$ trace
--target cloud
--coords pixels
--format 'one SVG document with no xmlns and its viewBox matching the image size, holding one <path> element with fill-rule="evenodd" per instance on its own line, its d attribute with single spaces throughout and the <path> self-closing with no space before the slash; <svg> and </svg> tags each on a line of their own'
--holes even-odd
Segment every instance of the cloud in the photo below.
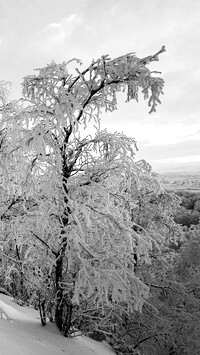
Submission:
<svg viewBox="0 0 200 355">
<path fill-rule="evenodd" d="M 185 165 L 190 163 L 196 164 L 199 168 L 200 164 L 200 154 L 199 156 L 200 148 L 200 140 L 189 140 L 191 141 L 182 142 L 175 144 L 168 145 L 164 146 L 165 145 L 151 146 L 143 146 L 142 144 L 138 144 L 139 150 L 137 153 L 136 158 L 137 160 L 144 159 L 150 163 L 154 168 L 159 169 L 163 166 L 169 166 L 179 164 Z"/>
<path fill-rule="evenodd" d="M 76 26 L 80 24 L 81 20 L 81 18 L 76 14 L 71 14 L 71 15 L 63 19 L 58 23 L 52 23 L 45 27 L 41 33 L 42 34 L 48 39 L 51 40 L 55 41 L 55 40 L 69 37 L 73 32 L 75 30 Z"/>
<path fill-rule="evenodd" d="M 153 117 L 148 117 L 146 113 L 143 119 L 137 119 L 137 111 L 136 114 L 131 113 L 131 117 L 126 117 L 126 112 L 123 105 L 123 109 L 121 108 L 113 113 L 108 113 L 103 116 L 102 124 L 103 128 L 106 128 L 111 131 L 117 131 L 122 132 L 130 136 L 134 136 L 140 145 L 148 147 L 153 146 L 166 146 L 188 141 L 195 140 L 200 141 L 200 122 L 195 122 L 194 117 L 190 121 L 190 117 L 187 118 L 186 124 L 183 119 L 178 121 L 174 117 L 174 123 L 171 117 L 165 115 L 164 119 L 157 114 Z M 133 105 L 133 108 L 138 107 Z M 133 119 L 135 115 L 136 119 Z M 144 112 L 146 109 L 144 107 Z M 120 118 L 123 117 L 123 120 Z"/>
<path fill-rule="evenodd" d="M 136 155 L 136 160 L 144 159 L 150 163 L 155 171 L 174 171 L 183 170 L 187 171 L 187 169 L 199 170 L 200 164 L 200 154 L 199 156 L 200 148 L 200 140 L 190 140 L 192 141 L 180 142 L 180 143 L 163 146 L 162 145 L 158 146 L 145 146 L 139 145 L 139 150 Z"/>
<path fill-rule="evenodd" d="M 179 164 L 200 162 L 200 155 L 193 155 L 189 156 L 179 157 L 164 159 L 160 159 L 156 160 L 157 165 L 158 164 L 162 164 L 164 161 L 165 165 L 166 163 L 170 164 L 168 163 L 174 164 L 178 163 Z"/>
<path fill-rule="evenodd" d="M 160 145 L 164 146 L 167 145 L 171 145 L 188 141 L 193 140 L 200 140 L 200 136 L 199 131 L 200 127 L 200 123 L 196 124 L 189 124 L 185 125 L 180 122 L 176 122 L 168 124 L 162 125 L 159 124 L 154 122 L 147 124 L 146 127 L 140 127 L 140 131 L 139 135 L 140 141 L 146 140 L 146 146 L 156 145 Z"/>
<path fill-rule="evenodd" d="M 30 43 L 30 47 L 35 49 L 41 53 L 47 52 L 48 53 L 55 53 L 56 50 L 62 52 L 66 45 L 69 38 L 73 35 L 77 28 L 82 22 L 82 18 L 78 15 L 74 13 L 62 19 L 58 22 L 53 22 L 48 25 L 35 35 Z"/>
<path fill-rule="evenodd" d="M 200 172 L 199 166 L 200 160 L 196 161 L 183 161 L 185 162 L 177 161 L 170 161 L 164 160 L 161 162 L 155 162 L 151 161 L 151 165 L 154 171 L 162 174 L 163 173 L 169 172 L 172 173 L 183 173 L 192 174 L 195 172 Z"/>
</svg>

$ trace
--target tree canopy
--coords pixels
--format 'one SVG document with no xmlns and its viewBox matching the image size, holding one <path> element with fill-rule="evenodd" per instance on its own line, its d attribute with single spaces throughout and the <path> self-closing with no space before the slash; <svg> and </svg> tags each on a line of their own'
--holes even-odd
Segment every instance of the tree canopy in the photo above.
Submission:
<svg viewBox="0 0 200 355">
<path fill-rule="evenodd" d="M 11 290 L 24 299 L 39 300 L 41 318 L 45 325 L 45 311 L 64 334 L 68 335 L 75 327 L 82 329 L 83 325 L 87 328 L 90 321 L 96 331 L 109 332 L 107 323 L 117 312 L 122 319 L 125 315 L 141 311 L 144 304 L 148 305 L 150 294 L 150 286 L 145 277 L 145 270 L 154 258 L 156 251 L 161 250 L 180 236 L 180 229 L 174 223 L 172 209 L 178 207 L 179 201 L 175 196 L 165 193 L 161 186 L 157 175 L 153 173 L 151 167 L 146 161 L 135 161 L 136 140 L 121 133 L 110 133 L 106 130 L 101 130 L 100 122 L 102 110 L 113 111 L 117 109 L 117 93 L 124 90 L 127 102 L 132 99 L 138 101 L 140 93 L 147 100 L 150 114 L 154 112 L 163 92 L 164 82 L 155 71 L 151 71 L 148 67 L 151 62 L 158 60 L 161 53 L 165 51 L 164 45 L 159 52 L 144 58 L 138 58 L 133 52 L 111 60 L 107 55 L 93 61 L 89 67 L 81 71 L 81 62 L 77 59 L 59 64 L 52 62 L 45 67 L 37 70 L 37 74 L 25 77 L 22 86 L 22 98 L 17 101 L 9 101 L 7 97 L 7 85 L 1 82 L 1 143 L 0 147 L 1 163 L 1 240 L 2 280 Z M 94 135 L 88 134 L 90 125 L 94 126 Z"/>
</svg>

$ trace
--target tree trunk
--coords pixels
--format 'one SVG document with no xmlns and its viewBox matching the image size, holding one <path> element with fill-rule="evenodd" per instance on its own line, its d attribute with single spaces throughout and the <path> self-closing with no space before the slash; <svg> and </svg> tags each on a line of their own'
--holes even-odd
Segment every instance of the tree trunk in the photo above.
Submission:
<svg viewBox="0 0 200 355">
<path fill-rule="evenodd" d="M 66 337 L 71 326 L 72 310 L 71 302 L 65 299 L 67 297 L 63 293 L 63 261 L 67 244 L 67 237 L 65 234 L 64 228 L 61 228 L 61 247 L 56 260 L 56 299 L 55 318 L 56 324 L 59 330 L 63 332 Z M 61 148 L 62 157 L 63 163 L 63 181 L 64 199 L 65 207 L 62 218 L 62 226 L 67 227 L 69 220 L 69 215 L 71 212 L 68 206 L 68 196 L 67 181 L 70 175 L 70 171 L 66 163 L 66 156 L 65 149 Z M 71 128 L 68 133 L 66 130 L 66 136 L 64 140 L 65 145 L 64 143 L 63 148 L 68 142 L 68 140 L 71 133 Z"/>
<path fill-rule="evenodd" d="M 70 329 L 71 328 L 72 314 L 73 307 L 72 304 L 68 304 L 64 306 L 64 317 L 63 322 L 64 320 L 63 325 L 63 333 L 65 337 L 67 337 Z"/>
<path fill-rule="evenodd" d="M 70 301 L 71 300 L 66 299 L 68 295 L 64 295 L 63 292 L 62 280 L 63 272 L 63 254 L 62 254 L 57 258 L 56 265 L 56 288 L 57 294 L 56 301 L 55 318 L 56 324 L 59 330 L 63 332 L 64 336 L 68 336 L 69 331 L 71 326 L 72 315 L 72 311 L 73 307 Z"/>
<path fill-rule="evenodd" d="M 46 324 L 46 312 L 45 305 L 46 307 L 45 302 L 45 297 L 42 298 L 41 294 L 39 292 L 39 308 L 41 323 L 44 327 Z"/>
<path fill-rule="evenodd" d="M 62 278 L 63 261 L 63 257 L 64 256 L 60 255 L 57 257 L 56 264 L 56 299 L 55 318 L 56 324 L 59 330 L 62 331 L 63 325 L 63 297 Z"/>
<path fill-rule="evenodd" d="M 17 288 L 17 294 L 16 296 L 20 297 L 20 298 L 24 303 L 26 302 L 28 298 L 28 294 L 26 288 L 24 284 L 24 275 L 22 267 L 22 266 L 20 263 L 19 270 L 19 281 L 17 281 L 19 284 Z M 17 244 L 16 247 L 16 254 L 17 258 L 21 263 L 21 259 L 19 249 Z"/>
</svg>

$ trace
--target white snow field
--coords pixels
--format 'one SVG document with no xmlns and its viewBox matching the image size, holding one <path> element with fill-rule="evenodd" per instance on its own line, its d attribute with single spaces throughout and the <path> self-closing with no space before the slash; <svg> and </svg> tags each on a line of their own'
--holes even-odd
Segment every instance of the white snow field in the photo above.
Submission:
<svg viewBox="0 0 200 355">
<path fill-rule="evenodd" d="M 0 295 L 0 355 L 80 355 L 113 355 L 114 353 L 107 344 L 97 342 L 84 336 L 80 336 L 72 338 L 66 338 L 61 335 L 54 325 L 49 323 L 44 327 L 40 324 L 39 313 L 30 307 L 22 307 L 16 304 L 11 297 L 1 294 Z"/>
</svg>

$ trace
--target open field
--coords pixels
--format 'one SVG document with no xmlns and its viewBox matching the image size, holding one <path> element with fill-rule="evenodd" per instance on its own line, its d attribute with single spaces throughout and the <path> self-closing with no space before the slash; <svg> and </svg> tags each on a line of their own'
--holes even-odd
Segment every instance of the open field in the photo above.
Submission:
<svg viewBox="0 0 200 355">
<path fill-rule="evenodd" d="M 200 174 L 162 174 L 161 173 L 160 178 L 162 184 L 166 190 L 175 191 L 179 191 L 181 190 L 188 191 L 196 193 L 200 193 Z"/>
</svg>

